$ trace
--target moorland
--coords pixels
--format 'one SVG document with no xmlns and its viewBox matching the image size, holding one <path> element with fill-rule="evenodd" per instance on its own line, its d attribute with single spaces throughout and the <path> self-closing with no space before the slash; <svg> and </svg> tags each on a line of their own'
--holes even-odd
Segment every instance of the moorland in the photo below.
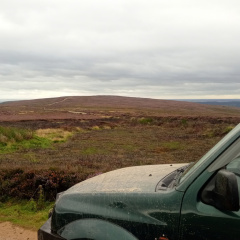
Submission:
<svg viewBox="0 0 240 240">
<path fill-rule="evenodd" d="M 54 201 L 57 193 L 63 191 L 78 182 L 102 173 L 119 168 L 137 165 L 195 162 L 203 155 L 235 126 L 240 122 L 240 108 L 235 107 L 218 106 L 176 101 L 112 96 L 93 96 L 91 97 L 67 97 L 31 100 L 25 101 L 7 102 L 0 104 L 0 204 L 8 204 L 14 199 L 26 199 L 29 208 L 35 211 L 42 209 L 44 201 Z M 0 213 L 0 216 L 8 213 Z"/>
</svg>

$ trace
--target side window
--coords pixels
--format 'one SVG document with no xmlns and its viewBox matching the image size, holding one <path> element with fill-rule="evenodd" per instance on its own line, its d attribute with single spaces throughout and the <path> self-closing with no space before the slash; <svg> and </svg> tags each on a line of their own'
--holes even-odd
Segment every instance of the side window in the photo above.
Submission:
<svg viewBox="0 0 240 240">
<path fill-rule="evenodd" d="M 223 168 L 219 169 L 216 173 L 204 187 L 201 192 L 201 199 L 203 203 L 214 206 L 214 207 L 223 211 L 239 211 L 240 201 L 240 157 L 238 156 L 235 158 Z"/>
<path fill-rule="evenodd" d="M 240 156 L 236 158 L 232 161 L 226 166 L 226 169 L 231 172 L 234 173 L 237 178 L 239 193 L 240 193 Z M 240 198 L 240 194 L 239 195 Z"/>
</svg>

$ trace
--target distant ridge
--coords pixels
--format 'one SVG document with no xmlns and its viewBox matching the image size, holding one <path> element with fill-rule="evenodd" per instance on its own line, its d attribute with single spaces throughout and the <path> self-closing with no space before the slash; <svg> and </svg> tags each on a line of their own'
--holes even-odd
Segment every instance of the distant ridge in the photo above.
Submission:
<svg viewBox="0 0 240 240">
<path fill-rule="evenodd" d="M 240 99 L 185 99 L 187 100 L 183 100 L 183 101 L 199 103 L 204 104 L 213 105 L 230 106 L 236 107 L 240 107 Z"/>
<path fill-rule="evenodd" d="M 120 96 L 108 96 L 103 95 L 99 96 L 68 96 L 56 98 L 49 98 L 30 100 L 13 101 L 0 104 L 0 121 L 30 120 L 39 119 L 93 119 L 118 116 L 122 115 L 135 116 L 149 116 L 164 117 L 168 116 L 195 117 L 205 116 L 217 118 L 220 117 L 240 117 L 240 108 L 234 107 L 217 106 L 191 102 L 171 100 L 163 100 L 147 98 L 124 97 Z"/>
<path fill-rule="evenodd" d="M 13 101 L 19 101 L 15 99 L 16 100 L 11 100 L 7 99 L 9 100 L 4 99 L 0 99 L 0 104 L 3 103 Z"/>
</svg>

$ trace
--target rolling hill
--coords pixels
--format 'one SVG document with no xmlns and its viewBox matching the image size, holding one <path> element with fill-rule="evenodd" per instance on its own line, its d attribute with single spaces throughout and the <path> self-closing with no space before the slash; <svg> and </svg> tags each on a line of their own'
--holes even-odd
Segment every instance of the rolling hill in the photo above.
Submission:
<svg viewBox="0 0 240 240">
<path fill-rule="evenodd" d="M 147 116 L 145 115 L 156 117 L 206 117 L 217 118 L 221 117 L 226 118 L 240 118 L 240 108 L 227 106 L 206 105 L 198 103 L 169 100 L 162 100 L 146 98 L 125 97 L 117 96 L 65 96 L 67 97 L 51 98 L 28 100 L 7 102 L 0 104 L 0 121 L 16 121 L 29 120 L 74 119 L 99 119 L 124 116 Z"/>
</svg>

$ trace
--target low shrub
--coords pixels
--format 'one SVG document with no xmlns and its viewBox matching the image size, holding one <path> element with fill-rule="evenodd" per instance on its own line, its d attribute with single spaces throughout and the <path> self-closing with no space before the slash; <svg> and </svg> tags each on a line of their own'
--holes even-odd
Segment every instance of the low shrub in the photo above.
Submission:
<svg viewBox="0 0 240 240">
<path fill-rule="evenodd" d="M 100 127 L 98 126 L 94 126 L 90 129 L 95 130 L 100 130 Z"/>
<path fill-rule="evenodd" d="M 66 173 L 62 171 L 51 171 L 51 170 L 43 172 L 25 171 L 21 169 L 16 169 L 12 170 L 0 170 L 0 200 L 5 201 L 11 198 L 26 199 L 34 199 L 40 201 L 39 199 L 46 201 L 54 201 L 57 193 L 64 191 L 75 184 L 81 181 L 86 179 L 87 175 L 85 176 L 79 175 L 75 173 Z M 41 203 L 37 202 L 39 210 L 41 207 Z M 42 192 L 38 193 L 40 188 Z"/>
<path fill-rule="evenodd" d="M 141 117 L 143 118 L 138 119 L 138 122 L 141 124 L 150 124 L 154 121 L 153 120 L 152 118 L 147 118 Z"/>
<path fill-rule="evenodd" d="M 28 140 L 33 138 L 34 136 L 34 134 L 32 130 L 16 128 L 12 127 L 4 127 L 0 126 L 0 143 L 4 143 L 8 144 L 10 142 L 20 142 L 24 140 Z"/>
</svg>

